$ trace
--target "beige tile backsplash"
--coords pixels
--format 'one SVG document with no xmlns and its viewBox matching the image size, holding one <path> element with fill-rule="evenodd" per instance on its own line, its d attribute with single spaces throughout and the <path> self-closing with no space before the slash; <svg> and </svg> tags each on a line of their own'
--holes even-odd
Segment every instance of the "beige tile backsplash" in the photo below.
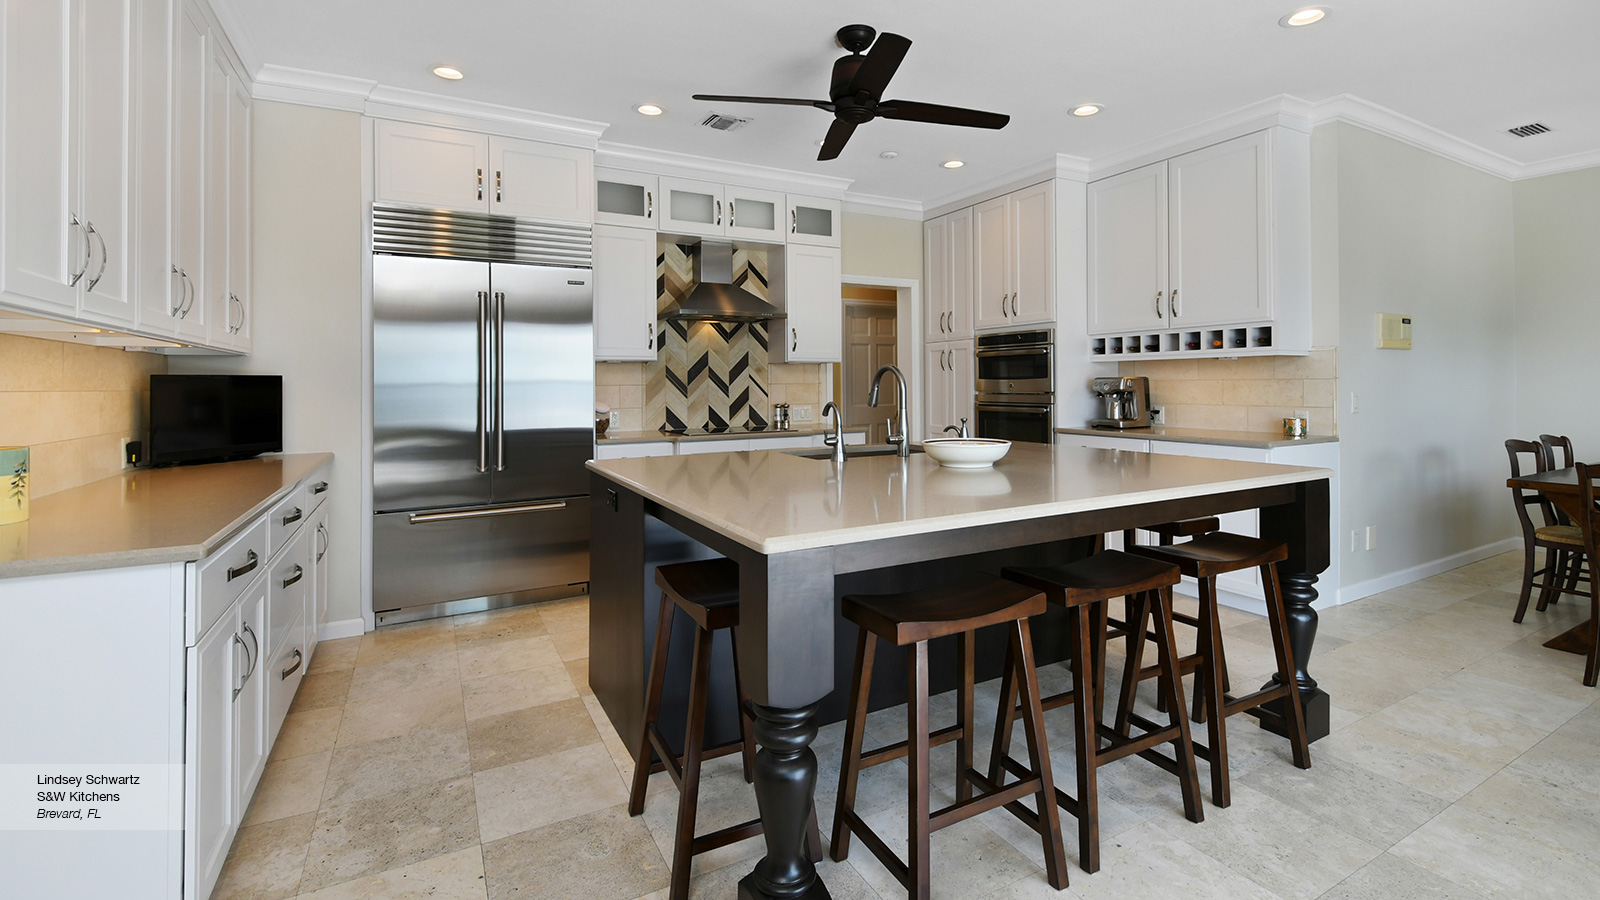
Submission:
<svg viewBox="0 0 1600 900">
<path fill-rule="evenodd" d="M 1119 363 L 1120 375 L 1149 377 L 1152 407 L 1163 410 L 1164 424 L 1182 427 L 1254 431 L 1281 431 L 1282 419 L 1304 409 L 1308 414 L 1308 428 L 1312 434 L 1337 434 L 1336 395 L 1337 362 L 1335 348 L 1313 349 L 1308 356 L 1251 357 L 1232 359 L 1157 360 Z"/>
<path fill-rule="evenodd" d="M 30 446 L 31 494 L 36 498 L 119 473 L 123 439 L 146 440 L 149 375 L 167 372 L 167 358 L 149 353 L 77 345 L 0 333 L 0 446 Z"/>
<path fill-rule="evenodd" d="M 663 423 L 659 421 L 644 422 L 646 379 L 646 362 L 601 362 L 596 364 L 596 401 L 619 413 L 617 431 L 657 430 Z M 814 407 L 813 417 L 820 420 L 822 380 L 822 366 L 811 364 L 769 364 L 768 408 L 761 412 L 770 419 L 770 404 L 786 401 L 793 406 L 809 405 Z"/>
</svg>

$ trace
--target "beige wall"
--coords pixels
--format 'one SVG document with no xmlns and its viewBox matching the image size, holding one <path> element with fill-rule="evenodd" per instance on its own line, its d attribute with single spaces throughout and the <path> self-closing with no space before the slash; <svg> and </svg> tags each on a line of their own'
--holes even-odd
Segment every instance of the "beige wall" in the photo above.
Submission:
<svg viewBox="0 0 1600 900">
<path fill-rule="evenodd" d="M 1593 389 L 1597 369 L 1595 336 L 1600 333 L 1600 167 L 1518 182 L 1513 185 L 1515 228 L 1516 296 L 1516 403 L 1515 437 L 1532 440 L 1543 432 L 1570 435 L 1579 460 L 1600 462 L 1600 398 Z"/>
<path fill-rule="evenodd" d="M 842 220 L 843 273 L 847 275 L 921 280 L 922 276 L 922 221 L 846 212 Z"/>
<path fill-rule="evenodd" d="M 124 440 L 147 440 L 149 375 L 167 372 L 167 359 L 153 354 L 71 344 L 58 341 L 0 334 L 0 446 L 30 446 L 30 497 L 36 498 L 120 473 Z"/>
<path fill-rule="evenodd" d="M 330 622 L 360 618 L 361 557 L 362 337 L 362 230 L 360 117 L 353 113 L 257 101 L 252 120 L 252 322 L 254 351 L 249 357 L 182 357 L 172 360 L 172 371 L 282 374 L 284 378 L 284 442 L 286 452 L 329 451 L 335 454 L 330 520 Z"/>
<path fill-rule="evenodd" d="M 1151 406 L 1163 411 L 1163 424 L 1174 426 L 1243 431 L 1280 431 L 1283 419 L 1304 410 L 1309 416 L 1308 428 L 1312 434 L 1335 434 L 1336 351 L 1330 348 L 1315 349 L 1307 356 L 1250 357 L 1237 359 L 1157 360 L 1119 363 L 1120 374 L 1150 377 Z"/>
</svg>

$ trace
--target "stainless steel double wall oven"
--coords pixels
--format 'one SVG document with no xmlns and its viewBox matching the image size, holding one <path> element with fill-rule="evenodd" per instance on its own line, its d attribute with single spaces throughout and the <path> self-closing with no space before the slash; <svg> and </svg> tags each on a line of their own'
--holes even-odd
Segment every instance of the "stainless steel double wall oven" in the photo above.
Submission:
<svg viewBox="0 0 1600 900">
<path fill-rule="evenodd" d="M 1041 443 L 1053 443 L 1053 331 L 1047 329 L 980 335 L 975 339 L 977 436 Z"/>
</svg>

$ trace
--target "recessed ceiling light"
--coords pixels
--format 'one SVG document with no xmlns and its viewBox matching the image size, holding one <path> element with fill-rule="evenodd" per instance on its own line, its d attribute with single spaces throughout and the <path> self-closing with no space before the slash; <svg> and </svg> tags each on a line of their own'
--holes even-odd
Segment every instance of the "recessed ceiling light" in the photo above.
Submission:
<svg viewBox="0 0 1600 900">
<path fill-rule="evenodd" d="M 951 169 L 956 169 L 964 166 L 964 162 L 957 159 L 953 159 L 947 161 L 942 164 L 944 168 Z"/>
<path fill-rule="evenodd" d="M 450 80 L 461 80 L 465 75 L 458 69 L 448 66 L 437 66 L 432 71 L 436 76 Z"/>
<path fill-rule="evenodd" d="M 1093 116 L 1102 110 L 1102 105 L 1090 103 L 1077 106 L 1071 111 L 1074 116 L 1081 117 Z"/>
<path fill-rule="evenodd" d="M 1323 19 L 1328 14 L 1328 9 L 1324 7 L 1308 7 L 1280 18 L 1279 22 L 1280 26 L 1287 28 L 1299 27 L 1313 24 Z"/>
<path fill-rule="evenodd" d="M 645 103 L 636 107 L 636 111 L 641 114 L 647 116 L 658 116 L 663 113 L 663 109 L 657 105 Z"/>
<path fill-rule="evenodd" d="M 879 154 L 880 159 L 891 160 L 896 159 L 899 155 L 897 151 L 887 150 Z"/>
</svg>

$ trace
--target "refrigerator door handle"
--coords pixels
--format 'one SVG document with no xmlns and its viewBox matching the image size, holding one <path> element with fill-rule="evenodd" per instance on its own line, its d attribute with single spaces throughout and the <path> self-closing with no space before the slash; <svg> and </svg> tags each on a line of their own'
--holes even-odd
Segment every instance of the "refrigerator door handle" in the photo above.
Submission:
<svg viewBox="0 0 1600 900">
<path fill-rule="evenodd" d="M 505 449 L 504 408 L 504 340 L 505 296 L 504 292 L 497 292 L 495 296 L 494 363 L 494 385 L 496 461 L 495 472 L 504 471 Z"/>
<path fill-rule="evenodd" d="M 487 346 L 488 308 L 488 292 L 479 290 L 477 346 L 478 363 L 477 394 L 477 427 L 478 453 L 477 472 L 487 473 L 487 426 L 488 414 L 485 390 L 488 374 Z"/>
<path fill-rule="evenodd" d="M 411 524 L 426 524 L 436 522 L 456 521 L 466 519 L 475 519 L 538 512 L 561 510 L 567 508 L 567 500 L 559 500 L 500 507 L 429 513 L 410 513 L 408 519 Z"/>
</svg>

